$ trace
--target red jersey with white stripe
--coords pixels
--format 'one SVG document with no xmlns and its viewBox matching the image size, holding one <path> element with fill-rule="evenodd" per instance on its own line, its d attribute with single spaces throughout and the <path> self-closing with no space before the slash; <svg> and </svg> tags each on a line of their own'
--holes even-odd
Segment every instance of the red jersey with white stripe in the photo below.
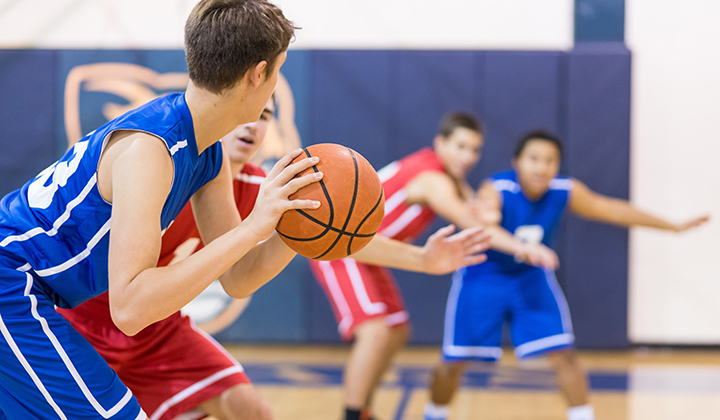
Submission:
<svg viewBox="0 0 720 420">
<path fill-rule="evenodd" d="M 338 321 L 338 331 L 345 340 L 352 339 L 354 330 L 357 326 L 373 318 L 383 317 L 387 325 L 398 326 L 408 323 L 408 315 L 398 287 L 389 269 L 360 263 L 350 258 L 331 261 L 322 261 L 310 260 L 310 265 L 314 275 L 328 297 Z M 413 240 L 427 228 L 435 216 L 434 212 L 428 206 L 406 203 L 405 186 L 423 172 L 432 171 L 445 172 L 441 162 L 431 148 L 424 148 L 402 159 L 391 163 L 378 171 L 386 197 L 384 218 L 378 234 L 398 240 L 409 242 Z"/>
<path fill-rule="evenodd" d="M 428 147 L 420 150 L 397 161 L 392 162 L 380 170 L 378 172 L 386 196 L 384 218 L 379 231 L 381 235 L 402 241 L 409 242 L 413 240 L 427 228 L 434 218 L 435 214 L 427 205 L 407 204 L 405 186 L 418 175 L 426 171 L 436 171 L 445 173 L 443 166 L 433 149 Z"/>
<path fill-rule="evenodd" d="M 98 351 L 133 393 L 152 420 L 170 420 L 195 408 L 199 404 L 212 398 L 234 385 L 249 382 L 241 365 L 207 334 L 196 328 L 190 319 L 178 312 L 145 328 L 135 336 L 129 337 L 117 329 L 110 316 L 108 294 L 104 293 L 72 309 L 57 309 Z M 165 266 L 185 258 L 203 247 L 189 202 L 163 235 L 161 250 L 158 266 Z M 265 179 L 265 171 L 248 162 L 233 183 L 235 201 L 242 219 L 248 216 L 254 206 L 261 182 Z M 206 417 L 201 414 L 192 419 Z"/>
</svg>

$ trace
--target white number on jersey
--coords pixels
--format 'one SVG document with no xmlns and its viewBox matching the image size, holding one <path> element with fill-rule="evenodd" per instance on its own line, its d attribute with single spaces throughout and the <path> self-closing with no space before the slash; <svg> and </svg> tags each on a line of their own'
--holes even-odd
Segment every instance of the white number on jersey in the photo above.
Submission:
<svg viewBox="0 0 720 420">
<path fill-rule="evenodd" d="M 537 244 L 541 243 L 544 237 L 544 228 L 540 225 L 523 225 L 518 227 L 515 231 L 514 236 L 521 241 L 525 243 Z"/>
<path fill-rule="evenodd" d="M 65 162 L 57 162 L 41 172 L 28 188 L 28 202 L 32 208 L 45 209 L 51 204 L 54 196 L 59 188 L 65 186 L 69 178 L 78 168 L 80 162 L 88 147 L 88 141 L 84 141 L 76 144 L 73 148 L 74 153 L 70 160 Z M 51 177 L 52 181 L 49 185 L 45 185 Z"/>
</svg>

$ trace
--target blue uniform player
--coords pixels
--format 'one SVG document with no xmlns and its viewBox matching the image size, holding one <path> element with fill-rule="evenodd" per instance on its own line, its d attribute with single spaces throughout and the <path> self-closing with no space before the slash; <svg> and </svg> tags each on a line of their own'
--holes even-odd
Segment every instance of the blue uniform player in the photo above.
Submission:
<svg viewBox="0 0 720 420">
<path fill-rule="evenodd" d="M 146 419 L 135 398 L 92 347 L 54 310 L 54 306 L 71 307 L 108 290 L 113 321 L 128 336 L 180 309 L 217 278 L 236 297 L 247 296 L 277 273 L 295 254 L 274 236 L 253 250 L 257 242 L 269 238 L 281 214 L 289 208 L 316 208 L 320 203 L 287 199 L 295 190 L 320 178 L 313 175 L 292 180 L 294 176 L 314 163 L 309 159 L 287 166 L 299 151 L 286 155 L 263 182 L 255 210 L 241 223 L 233 198 L 229 163 L 218 140 L 239 124 L 257 120 L 272 92 L 295 27 L 276 6 L 264 0 L 202 1 L 193 9 L 185 28 L 187 62 L 191 81 L 185 93 L 166 96 L 115 119 L 82 139 L 57 162 L 0 202 L 0 419 Z M 156 268 L 162 233 L 188 201 L 192 200 L 200 233 L 207 246 L 189 258 L 170 267 Z"/>
<path fill-rule="evenodd" d="M 509 322 L 511 337 L 518 358 L 547 355 L 556 372 L 559 386 L 569 405 L 568 416 L 569 420 L 594 420 L 594 411 L 589 402 L 586 374 L 579 365 L 574 348 L 574 337 L 567 303 L 554 275 L 558 263 L 557 256 L 551 248 L 558 223 L 566 209 L 580 217 L 622 226 L 643 226 L 679 232 L 701 224 L 709 219 L 705 216 L 680 224 L 671 223 L 635 209 L 626 201 L 599 195 L 577 180 L 558 175 L 562 150 L 560 140 L 548 132 L 536 131 L 522 137 L 515 150 L 512 170 L 496 174 L 482 184 L 479 194 L 479 211 L 493 237 L 493 250 L 489 251 L 487 263 L 461 269 L 455 274 L 447 304 L 442 352 L 444 362 L 435 369 L 431 389 L 432 402 L 425 407 L 426 420 L 446 419 L 449 413 L 448 406 L 468 361 L 496 361 L 502 356 L 501 337 L 503 323 Z"/>
</svg>

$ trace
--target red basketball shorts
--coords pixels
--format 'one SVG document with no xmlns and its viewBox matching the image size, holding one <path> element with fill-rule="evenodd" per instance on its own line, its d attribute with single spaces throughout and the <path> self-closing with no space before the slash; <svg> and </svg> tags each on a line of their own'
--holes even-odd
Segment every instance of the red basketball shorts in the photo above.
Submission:
<svg viewBox="0 0 720 420">
<path fill-rule="evenodd" d="M 105 325 L 85 319 L 81 323 L 73 322 L 73 326 L 92 344 L 118 374 L 123 383 L 131 390 L 151 420 L 171 420 L 181 414 L 188 413 L 183 418 L 196 419 L 206 417 L 203 413 L 196 412 L 190 413 L 199 404 L 213 398 L 234 385 L 250 382 L 241 365 L 215 340 L 192 323 L 189 318 L 178 312 L 166 319 L 152 325 L 133 337 L 126 336 L 113 325 Z"/>
<path fill-rule="evenodd" d="M 386 268 L 359 263 L 349 257 L 341 260 L 325 261 L 309 260 L 311 268 L 317 280 L 327 295 L 338 321 L 338 330 L 344 340 L 349 340 L 353 338 L 354 329 L 359 325 L 368 320 L 381 317 L 385 318 L 388 325 L 393 326 L 403 325 L 408 322 L 408 314 L 396 283 L 390 271 Z"/>
</svg>

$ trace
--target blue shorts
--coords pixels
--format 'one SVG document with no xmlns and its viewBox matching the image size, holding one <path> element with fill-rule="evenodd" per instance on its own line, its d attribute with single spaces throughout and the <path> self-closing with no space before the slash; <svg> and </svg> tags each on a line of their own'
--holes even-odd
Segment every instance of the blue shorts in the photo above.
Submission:
<svg viewBox="0 0 720 420">
<path fill-rule="evenodd" d="M 524 358 L 573 347 L 574 337 L 567 303 L 553 272 L 534 268 L 511 274 L 483 273 L 479 276 L 474 269 L 471 277 L 464 268 L 455 273 L 447 303 L 442 353 L 444 360 L 448 362 L 470 360 L 495 361 L 502 356 L 501 339 L 504 322 L 509 322 L 511 336 L 517 358 Z"/>
<path fill-rule="evenodd" d="M 30 273 L 7 267 L 11 262 L 2 258 L 0 267 L 0 419 L 67 419 L 71 420 L 102 419 L 145 420 L 146 416 L 133 395 L 103 359 L 81 335 L 59 314 L 55 311 L 53 303 L 41 292 L 42 286 Z"/>
</svg>

